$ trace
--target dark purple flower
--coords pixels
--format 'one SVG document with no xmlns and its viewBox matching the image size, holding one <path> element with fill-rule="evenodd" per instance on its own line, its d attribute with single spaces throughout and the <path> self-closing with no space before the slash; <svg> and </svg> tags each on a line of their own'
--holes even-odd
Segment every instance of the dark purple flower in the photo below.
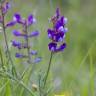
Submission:
<svg viewBox="0 0 96 96">
<path fill-rule="evenodd" d="M 34 18 L 32 14 L 28 16 L 28 20 L 27 23 L 28 21 L 28 26 L 32 24 L 36 23 L 36 19 Z"/>
<path fill-rule="evenodd" d="M 54 30 L 50 29 L 47 30 L 48 34 L 48 36 L 51 40 L 52 39 L 55 32 Z"/>
<path fill-rule="evenodd" d="M 65 18 L 65 17 L 60 15 L 60 12 L 58 7 L 56 10 L 56 14 L 52 17 L 51 21 L 53 24 L 53 28 L 47 30 L 48 33 L 48 37 L 52 40 L 51 43 L 49 43 L 48 47 L 49 45 L 49 50 L 53 52 L 57 52 L 62 51 L 66 48 L 66 43 L 64 43 L 65 41 L 65 37 L 66 33 L 68 30 L 68 28 L 65 28 L 65 24 L 67 23 L 67 18 Z"/>
<path fill-rule="evenodd" d="M 62 42 L 64 39 L 64 33 L 63 32 L 59 32 L 61 33 L 54 34 L 53 39 L 55 42 Z"/>
<path fill-rule="evenodd" d="M 49 50 L 54 52 L 56 50 L 57 44 L 53 42 L 52 42 L 48 44 L 49 48 Z"/>
<path fill-rule="evenodd" d="M 63 51 L 66 47 L 66 43 L 64 43 L 61 45 L 57 48 L 56 48 L 55 52 Z"/>
<path fill-rule="evenodd" d="M 14 21 L 10 21 L 12 22 L 8 22 L 6 25 L 6 27 L 11 27 L 15 25 L 17 23 Z"/>
<path fill-rule="evenodd" d="M 13 17 L 13 21 L 14 21 L 20 24 L 24 24 L 24 21 L 22 19 L 20 14 L 19 13 L 15 13 Z"/>
</svg>

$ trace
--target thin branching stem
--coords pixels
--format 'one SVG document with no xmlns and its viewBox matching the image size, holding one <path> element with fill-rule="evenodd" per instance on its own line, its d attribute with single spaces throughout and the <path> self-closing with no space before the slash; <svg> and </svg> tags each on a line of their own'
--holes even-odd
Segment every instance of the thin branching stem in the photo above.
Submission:
<svg viewBox="0 0 96 96">
<path fill-rule="evenodd" d="M 7 40 L 8 40 L 7 37 L 6 32 L 5 19 L 5 14 L 3 12 L 3 7 L 1 5 L 1 9 L 2 21 L 3 32 L 5 41 L 6 49 L 6 55 L 9 59 L 12 65 L 12 73 L 14 69 L 14 71 L 16 76 L 17 76 L 17 73 L 15 67 L 13 63 L 9 49 L 8 43 Z M 7 56 L 7 54 L 8 54 L 8 55 Z M 13 72 L 13 74 L 14 74 L 14 73 Z"/>
<path fill-rule="evenodd" d="M 46 83 L 49 73 L 51 66 L 52 59 L 53 55 L 53 52 L 51 52 L 51 54 L 48 67 L 46 74 L 44 81 L 44 88 L 46 84 Z"/>
</svg>

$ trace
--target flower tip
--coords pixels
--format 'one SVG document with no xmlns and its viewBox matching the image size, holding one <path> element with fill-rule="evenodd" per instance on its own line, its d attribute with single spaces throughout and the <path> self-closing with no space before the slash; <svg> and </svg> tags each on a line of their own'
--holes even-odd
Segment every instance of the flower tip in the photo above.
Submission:
<svg viewBox="0 0 96 96">
<path fill-rule="evenodd" d="M 59 17 L 60 15 L 60 11 L 58 7 L 56 10 L 56 16 Z"/>
</svg>

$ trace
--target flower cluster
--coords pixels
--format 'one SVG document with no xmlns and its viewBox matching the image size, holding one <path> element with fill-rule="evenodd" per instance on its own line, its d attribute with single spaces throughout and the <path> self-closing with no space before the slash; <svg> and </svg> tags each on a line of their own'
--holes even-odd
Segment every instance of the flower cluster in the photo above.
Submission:
<svg viewBox="0 0 96 96">
<path fill-rule="evenodd" d="M 10 3 L 8 2 L 2 1 L 4 2 L 0 2 L 0 12 L 1 10 L 0 19 L 0 23 L 2 23 L 6 14 L 11 7 Z"/>
<path fill-rule="evenodd" d="M 10 3 L 8 2 L 1 2 L 0 7 L 4 15 L 5 14 L 6 14 L 11 7 Z"/>
<path fill-rule="evenodd" d="M 31 37 L 36 37 L 40 34 L 39 33 L 37 30 L 32 32 L 28 32 L 28 28 L 36 22 L 36 20 L 31 13 L 30 15 L 29 15 L 27 19 L 22 18 L 20 14 L 19 13 L 15 13 L 13 17 L 13 20 L 8 23 L 7 26 L 12 26 L 16 24 L 20 24 L 22 27 L 22 31 L 20 30 L 13 30 L 12 32 L 15 37 L 19 37 L 24 39 L 24 42 L 23 43 L 19 41 L 15 40 L 12 40 L 12 45 L 18 49 L 20 50 L 23 49 L 27 49 L 27 56 L 25 53 L 25 55 L 21 53 L 19 53 L 19 52 L 15 54 L 15 57 L 18 58 L 28 58 L 28 61 L 31 62 L 31 56 L 32 55 L 37 55 L 37 51 L 35 50 L 31 50 L 31 46 L 29 40 Z M 40 61 L 42 59 L 39 57 L 37 58 L 35 58 L 33 62 L 32 60 L 33 63 L 36 63 Z"/>
<path fill-rule="evenodd" d="M 66 48 L 66 44 L 64 40 L 65 40 L 65 35 L 68 30 L 65 26 L 67 22 L 67 18 L 63 16 L 60 15 L 59 7 L 58 9 L 57 7 L 55 15 L 49 20 L 53 23 L 53 28 L 47 30 L 48 34 L 48 37 L 52 40 L 51 43 L 49 43 L 48 47 L 49 45 L 49 50 L 53 52 L 57 52 L 62 51 Z"/>
</svg>

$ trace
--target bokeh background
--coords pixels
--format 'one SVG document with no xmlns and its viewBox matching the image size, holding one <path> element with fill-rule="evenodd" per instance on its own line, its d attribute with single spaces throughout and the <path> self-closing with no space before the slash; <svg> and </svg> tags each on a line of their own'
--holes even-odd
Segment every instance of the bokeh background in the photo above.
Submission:
<svg viewBox="0 0 96 96">
<path fill-rule="evenodd" d="M 52 63 L 49 79 L 51 80 L 53 86 L 54 94 L 68 94 L 63 96 L 96 96 L 96 91 L 95 93 L 96 87 L 96 38 L 96 0 L 17 0 L 11 1 L 12 5 L 12 9 L 7 13 L 6 20 L 8 21 L 12 19 L 12 15 L 16 12 L 17 12 L 21 13 L 23 17 L 27 17 L 30 13 L 33 13 L 37 19 L 37 23 L 31 28 L 34 29 L 38 29 L 40 32 L 40 36 L 36 39 L 32 39 L 34 42 L 35 47 L 38 51 L 38 55 L 42 57 L 42 61 L 38 64 L 35 65 L 34 72 L 34 78 L 29 79 L 32 82 L 36 82 L 36 78 L 35 78 L 40 70 L 46 70 L 49 61 L 50 55 L 50 53 L 48 49 L 48 44 L 50 41 L 47 36 L 47 28 L 51 27 L 48 21 L 49 18 L 53 16 L 57 7 L 59 7 L 61 11 L 62 15 L 63 15 L 68 18 L 68 24 L 65 26 L 68 27 L 68 32 L 66 35 L 67 48 L 63 52 L 55 54 L 53 58 Z M 15 51 L 13 47 L 11 47 L 10 42 L 14 37 L 13 38 L 12 32 L 12 28 L 8 28 L 8 39 L 10 47 L 15 64 L 16 67 L 18 71 L 22 73 L 29 65 L 24 64 L 20 64 L 21 60 L 17 60 L 14 55 L 17 50 Z M 2 34 L 0 37 L 1 43 L 3 42 L 2 39 Z M 23 94 L 19 96 L 27 96 Z M 13 28 L 13 29 L 18 27 L 18 26 Z M 10 96 L 12 95 L 7 95 Z M 20 95 L 15 95 L 18 96 Z"/>
</svg>

